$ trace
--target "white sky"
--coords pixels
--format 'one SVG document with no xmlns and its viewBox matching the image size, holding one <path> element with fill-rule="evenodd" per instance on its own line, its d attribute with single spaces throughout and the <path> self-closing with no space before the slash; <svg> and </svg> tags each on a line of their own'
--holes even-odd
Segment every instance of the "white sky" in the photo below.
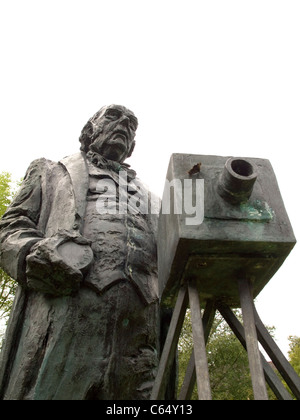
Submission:
<svg viewBox="0 0 300 420">
<path fill-rule="evenodd" d="M 300 138 L 299 112 L 300 108 L 300 2 L 291 0 L 208 1 L 194 0 L 105 0 L 0 0 L 0 104 L 1 144 L 0 171 L 10 171 L 16 179 L 22 177 L 31 161 L 40 157 L 58 160 L 77 151 L 79 146 L 78 138 L 83 125 L 102 105 L 115 103 L 124 105 L 133 110 L 139 119 L 136 150 L 129 162 L 141 178 L 154 191 L 161 195 L 170 154 L 185 153 L 268 158 L 273 165 L 296 236 L 300 238 L 298 173 L 299 159 L 297 146 Z M 299 274 L 300 251 L 298 244 L 284 265 L 257 299 L 257 308 L 264 322 L 277 328 L 276 336 L 282 349 L 288 351 L 288 335 L 300 335 Z"/>
</svg>

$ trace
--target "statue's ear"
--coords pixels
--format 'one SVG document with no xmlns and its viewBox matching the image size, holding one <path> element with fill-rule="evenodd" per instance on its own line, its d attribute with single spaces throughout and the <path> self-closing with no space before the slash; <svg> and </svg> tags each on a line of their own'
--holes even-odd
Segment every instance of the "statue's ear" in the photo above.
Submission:
<svg viewBox="0 0 300 420">
<path fill-rule="evenodd" d="M 131 156 L 135 147 L 136 142 L 134 141 L 133 141 L 127 157 L 128 158 Z"/>
</svg>

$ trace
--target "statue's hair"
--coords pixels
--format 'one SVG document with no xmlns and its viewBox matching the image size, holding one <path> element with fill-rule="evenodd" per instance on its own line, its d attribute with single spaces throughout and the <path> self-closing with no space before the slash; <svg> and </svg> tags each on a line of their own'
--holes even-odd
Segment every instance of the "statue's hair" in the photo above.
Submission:
<svg viewBox="0 0 300 420">
<path fill-rule="evenodd" d="M 81 150 L 87 153 L 89 150 L 90 145 L 92 144 L 95 138 L 95 132 L 99 133 L 99 130 L 96 130 L 96 127 L 95 122 L 99 117 L 103 111 L 106 107 L 102 107 L 99 111 L 94 114 L 88 121 L 83 128 L 80 135 L 79 140 L 81 144 L 81 146 L 80 150 Z"/>
</svg>

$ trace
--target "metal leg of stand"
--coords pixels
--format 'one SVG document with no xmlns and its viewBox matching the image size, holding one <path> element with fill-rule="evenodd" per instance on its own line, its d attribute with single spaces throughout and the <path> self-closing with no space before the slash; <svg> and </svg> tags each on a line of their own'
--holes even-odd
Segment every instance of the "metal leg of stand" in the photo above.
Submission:
<svg viewBox="0 0 300 420">
<path fill-rule="evenodd" d="M 254 314 L 256 325 L 257 330 L 258 338 L 260 342 L 271 359 L 276 367 L 278 371 L 286 382 L 295 396 L 299 401 L 300 397 L 300 378 L 295 371 L 283 354 L 267 330 L 263 324 L 254 306 Z"/>
<path fill-rule="evenodd" d="M 211 392 L 209 375 L 206 351 L 204 332 L 202 321 L 200 303 L 197 287 L 191 282 L 188 287 L 191 312 L 192 328 L 194 344 L 194 350 L 196 373 L 198 393 L 199 400 L 212 400 Z"/>
<path fill-rule="evenodd" d="M 250 281 L 246 280 L 239 280 L 239 286 L 240 298 L 242 310 L 245 334 L 247 349 L 250 370 L 253 388 L 254 396 L 255 400 L 268 400 L 268 398 L 261 357 L 259 350 L 254 315 L 254 309 L 252 293 Z"/>
<path fill-rule="evenodd" d="M 280 400 L 292 400 L 290 393 L 286 390 L 281 381 L 271 367 L 262 354 L 261 355 L 263 368 L 266 379 L 267 382 L 277 398 Z M 242 325 L 239 321 L 235 315 L 227 305 L 221 303 L 217 305 L 217 308 L 236 336 L 246 350 L 247 350 L 244 329 Z"/>
<path fill-rule="evenodd" d="M 190 400 L 195 386 L 196 380 L 195 359 L 194 350 L 194 348 L 190 357 L 185 376 L 179 395 L 179 400 Z"/>
<path fill-rule="evenodd" d="M 191 398 L 193 390 L 195 385 L 196 379 L 195 358 L 194 353 L 194 349 L 193 349 L 188 365 L 186 373 L 180 392 L 179 396 L 179 400 L 188 400 Z M 209 300 L 206 304 L 205 310 L 202 319 L 203 324 L 204 334 L 205 343 L 207 343 L 208 339 L 213 323 L 215 315 L 216 308 L 215 307 L 215 303 L 213 300 Z"/>
<path fill-rule="evenodd" d="M 164 399 L 168 379 L 171 367 L 174 361 L 175 355 L 180 334 L 184 320 L 187 307 L 188 303 L 188 299 L 187 286 L 183 286 L 180 290 L 178 296 L 176 304 L 174 310 L 168 333 L 165 343 L 163 351 L 161 357 L 157 375 L 155 381 L 150 400 L 160 400 Z"/>
</svg>

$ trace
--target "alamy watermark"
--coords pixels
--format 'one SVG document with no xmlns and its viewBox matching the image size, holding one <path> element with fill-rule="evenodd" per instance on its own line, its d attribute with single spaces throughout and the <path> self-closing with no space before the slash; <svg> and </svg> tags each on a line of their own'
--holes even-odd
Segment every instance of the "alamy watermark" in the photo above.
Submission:
<svg viewBox="0 0 300 420">
<path fill-rule="evenodd" d="M 171 181 L 166 180 L 163 197 L 161 201 L 154 195 L 150 193 L 140 181 L 136 179 L 128 182 L 126 171 L 119 171 L 118 184 L 110 178 L 104 178 L 98 181 L 96 191 L 99 196 L 96 202 L 96 207 L 99 214 L 159 214 L 160 210 L 164 214 L 184 215 L 186 225 L 192 226 L 199 225 L 204 221 L 204 179 L 174 179 Z"/>
</svg>

